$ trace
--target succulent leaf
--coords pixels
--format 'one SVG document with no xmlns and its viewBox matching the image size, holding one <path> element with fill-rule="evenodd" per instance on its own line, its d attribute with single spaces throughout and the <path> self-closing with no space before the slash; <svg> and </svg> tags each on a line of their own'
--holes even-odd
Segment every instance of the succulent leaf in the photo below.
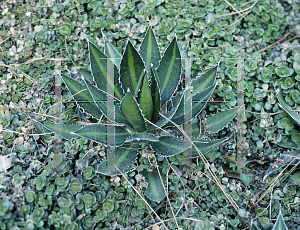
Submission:
<svg viewBox="0 0 300 230">
<path fill-rule="evenodd" d="M 279 157 L 279 162 L 281 163 L 278 163 L 277 167 L 269 167 L 269 168 L 265 173 L 264 178 L 263 176 L 263 181 L 272 173 L 287 165 L 294 165 L 298 164 L 300 160 L 298 156 L 298 158 L 296 157 L 300 154 L 300 150 L 296 150 L 292 151 L 283 153 L 281 157 Z"/>
<path fill-rule="evenodd" d="M 200 126 L 197 118 L 193 118 L 192 121 L 192 137 L 197 138 L 200 134 Z"/>
<path fill-rule="evenodd" d="M 300 126 L 300 114 L 297 113 L 289 109 L 290 107 L 285 101 L 282 95 L 279 91 L 280 90 L 275 90 L 276 92 L 279 103 L 279 106 L 293 119 L 296 124 Z"/>
<path fill-rule="evenodd" d="M 202 98 L 200 99 L 204 101 L 198 102 L 192 102 L 192 118 L 195 118 L 202 110 L 211 96 L 214 90 L 215 90 L 216 84 L 215 84 L 211 86 L 193 96 L 193 101 L 195 96 L 195 98 Z M 184 123 L 184 116 L 185 118 L 184 109 L 184 100 L 181 100 L 179 107 L 177 111 L 171 120 L 177 124 L 178 125 L 180 125 Z M 166 125 L 168 126 L 172 126 L 174 125 L 170 122 Z"/>
<path fill-rule="evenodd" d="M 142 112 L 139 107 L 138 104 L 131 94 L 130 90 L 128 90 L 123 99 L 121 103 L 121 111 L 125 117 L 130 123 L 134 129 L 138 132 L 142 132 L 146 131 L 146 125 Z"/>
<path fill-rule="evenodd" d="M 222 129 L 230 122 L 232 121 L 232 120 L 236 115 L 238 110 L 237 108 L 233 108 L 228 110 L 219 112 L 213 115 L 205 117 L 208 119 L 208 128 L 207 130 L 215 133 L 219 132 Z"/>
<path fill-rule="evenodd" d="M 82 76 L 91 83 L 93 81 L 93 77 L 91 71 L 87 70 L 82 68 L 82 69 L 79 70 L 77 74 L 78 76 Z"/>
<path fill-rule="evenodd" d="M 257 221 L 253 222 L 253 221 L 251 218 L 250 230 L 260 230 L 260 229 L 257 225 Z"/>
<path fill-rule="evenodd" d="M 175 36 L 173 40 L 171 43 L 168 47 L 163 56 L 157 69 L 158 83 L 160 89 L 161 95 L 161 107 L 163 107 L 166 102 L 171 98 L 177 87 L 179 83 L 181 75 L 181 69 L 182 67 L 180 51 L 179 50 L 176 37 Z"/>
<path fill-rule="evenodd" d="M 76 100 L 76 104 L 77 104 L 87 113 L 98 119 L 100 119 L 102 112 L 95 107 L 94 103 L 92 103 L 94 101 L 93 98 L 89 92 L 85 85 L 82 84 L 63 74 L 62 73 L 62 78 L 71 94 L 75 96 L 72 97 Z M 92 88 L 99 93 L 95 95 L 94 94 L 94 98 L 99 101 L 101 101 L 105 100 L 106 95 L 100 92 L 96 87 L 92 86 L 91 85 L 91 90 Z M 91 103 L 87 103 L 87 102 L 91 102 Z"/>
<path fill-rule="evenodd" d="M 202 110 L 206 104 L 207 102 L 210 98 L 216 87 L 216 84 L 213 85 L 207 88 L 201 92 L 193 96 L 193 100 L 200 100 L 197 98 L 202 98 L 200 99 L 206 102 L 199 102 L 201 103 L 196 102 L 192 102 L 192 118 L 196 117 Z"/>
<path fill-rule="evenodd" d="M 100 91 L 98 90 L 94 87 L 88 82 L 83 78 L 83 81 L 90 94 L 92 98 L 95 103 L 94 107 L 97 108 L 107 117 L 107 109 L 114 109 L 109 107 L 108 107 L 106 103 L 102 103 L 96 99 L 100 97 L 98 95 Z M 115 101 L 114 111 L 115 117 L 115 121 L 118 123 L 123 123 L 129 125 L 131 125 L 130 124 L 121 112 L 120 109 L 120 103 L 116 102 Z"/>
<path fill-rule="evenodd" d="M 288 229 L 284 221 L 283 217 L 281 213 L 281 206 L 279 209 L 279 213 L 276 221 L 274 226 L 272 230 L 288 230 Z"/>
<path fill-rule="evenodd" d="M 124 147 L 121 147 L 115 148 L 115 166 L 116 166 L 120 169 L 122 173 L 126 173 L 130 171 L 132 167 L 133 166 L 137 156 L 137 151 L 139 147 L 139 146 L 135 144 L 130 144 L 132 145 L 128 145 L 127 144 L 128 148 Z M 112 176 L 115 175 L 121 175 L 120 171 L 112 172 L 108 171 L 107 168 L 106 163 L 106 159 L 104 159 L 104 160 L 96 165 L 96 172 L 106 175 Z"/>
<path fill-rule="evenodd" d="M 282 108 L 283 108 L 284 111 L 288 113 L 288 114 L 294 121 L 295 122 L 300 126 L 300 114 L 297 113 L 293 111 L 288 109 L 280 104 L 278 105 Z"/>
<path fill-rule="evenodd" d="M 173 156 L 178 154 L 181 153 L 187 149 L 188 148 L 184 149 L 184 140 L 175 137 L 169 136 L 161 136 L 160 138 L 159 136 L 159 141 L 157 142 L 152 143 L 152 149 L 159 155 L 167 157 Z"/>
<path fill-rule="evenodd" d="M 100 90 L 107 92 L 107 56 L 91 42 L 89 40 L 89 54 L 92 73 L 93 76 L 97 86 Z M 115 97 L 116 97 L 121 100 L 124 95 L 124 92 L 119 81 L 119 73 L 117 68 L 114 64 L 114 84 L 110 85 L 110 87 L 114 88 L 115 92 Z M 106 101 L 106 96 L 105 99 Z"/>
<path fill-rule="evenodd" d="M 55 124 L 52 122 L 44 122 L 42 123 L 32 118 L 31 118 L 39 134 L 48 133 L 52 132 L 59 133 L 59 132 L 56 128 Z M 61 124 L 62 128 L 61 129 L 61 136 L 66 139 L 70 140 L 72 138 L 77 138 L 78 136 L 70 133 L 76 130 L 77 130 L 82 127 L 81 125 L 63 124 Z"/>
<path fill-rule="evenodd" d="M 159 155 L 167 157 L 179 154 L 189 148 L 184 148 L 184 141 L 185 140 L 170 136 L 162 136 L 159 138 L 159 142 L 152 143 L 152 147 L 155 152 Z M 229 138 L 230 137 L 226 137 L 224 138 L 210 141 L 210 140 L 192 138 L 192 140 L 202 154 L 204 154 L 215 148 L 221 144 Z M 197 151 L 193 145 L 192 154 L 192 158 L 198 157 L 199 155 Z"/>
<path fill-rule="evenodd" d="M 137 87 L 134 94 L 134 98 L 136 98 L 138 94 L 138 92 L 139 92 L 143 82 L 144 77 L 146 73 L 145 74 L 146 70 L 145 68 L 144 70 L 141 74 L 139 78 L 139 80 L 137 84 Z"/>
<path fill-rule="evenodd" d="M 152 27 L 149 27 L 147 32 L 144 38 L 140 47 L 139 52 L 144 62 L 145 62 L 148 74 L 147 74 L 149 77 L 151 72 L 150 67 L 151 67 L 150 63 L 153 63 L 153 67 L 156 68 L 158 67 L 160 59 L 161 59 L 160 55 L 160 51 L 158 46 L 157 41 L 155 37 L 153 32 Z"/>
<path fill-rule="evenodd" d="M 210 70 L 209 70 L 204 73 L 203 74 L 192 81 L 193 93 L 193 95 L 195 95 L 200 92 L 201 92 L 205 89 L 213 85 L 214 82 L 216 78 L 216 73 L 217 73 L 216 69 L 212 69 Z M 196 100 L 200 100 L 202 99 L 197 99 L 193 98 Z"/>
<path fill-rule="evenodd" d="M 212 140 L 198 139 L 194 138 L 192 139 L 194 143 L 199 150 L 202 154 L 205 154 L 213 149 L 217 147 L 221 144 L 228 140 L 231 137 L 225 137 L 221 139 Z M 192 158 L 199 157 L 199 155 L 195 147 L 193 147 L 192 152 Z"/>
<path fill-rule="evenodd" d="M 129 142 L 133 142 L 135 141 L 140 142 L 145 141 L 156 142 L 160 140 L 158 139 L 154 136 L 150 134 L 144 133 L 139 133 L 137 134 L 133 133 L 132 135 L 125 140 L 125 143 Z"/>
<path fill-rule="evenodd" d="M 165 196 L 165 194 L 163 186 L 164 186 L 161 181 L 159 174 L 156 169 L 151 172 L 149 171 L 142 171 L 141 173 L 142 175 L 148 183 L 148 188 L 144 189 L 144 192 L 147 197 L 151 200 L 153 201 L 160 202 Z M 165 178 L 160 169 L 160 173 L 163 181 L 165 182 Z"/>
<path fill-rule="evenodd" d="M 108 40 L 104 34 L 103 31 L 101 31 L 102 33 L 104 44 L 105 45 L 104 47 L 105 55 L 110 58 L 113 58 L 115 66 L 116 65 L 119 71 L 120 68 L 120 65 L 122 56 L 114 47 Z"/>
<path fill-rule="evenodd" d="M 121 61 L 120 72 L 120 77 L 122 84 L 123 89 L 125 89 L 129 88 L 131 92 L 135 92 L 138 85 L 139 79 L 145 68 L 143 61 L 138 53 L 134 47 L 131 43 L 129 39 L 124 53 L 123 58 Z"/>
<path fill-rule="evenodd" d="M 148 131 L 150 131 L 158 129 L 163 127 L 172 119 L 174 115 L 177 111 L 179 107 L 183 97 L 183 95 L 182 93 L 178 93 L 175 97 L 173 102 L 174 108 L 169 111 L 165 116 L 166 117 L 160 117 L 158 121 L 155 123 L 155 127 L 154 125 L 150 125 L 148 128 Z M 168 119 L 164 118 L 167 117 Z"/>
<path fill-rule="evenodd" d="M 95 142 L 102 144 L 107 145 L 107 126 L 103 124 L 95 124 L 93 125 L 87 125 L 73 132 L 75 134 L 81 137 L 86 138 Z M 125 139 L 131 135 L 128 131 L 120 126 L 115 126 L 115 144 L 116 146 L 121 145 L 124 143 Z"/>
<path fill-rule="evenodd" d="M 290 107 L 288 103 L 287 104 L 283 96 L 280 92 L 279 89 L 275 89 L 276 95 L 279 102 L 283 107 L 289 108 Z"/>
<path fill-rule="evenodd" d="M 142 113 L 147 120 L 151 121 L 153 114 L 153 104 L 150 90 L 148 82 L 148 79 L 145 74 L 143 77 L 143 81 L 139 95 L 137 100 L 140 108 L 142 111 Z"/>
<path fill-rule="evenodd" d="M 151 62 L 151 93 L 153 104 L 153 111 L 152 122 L 155 122 L 159 114 L 161 106 L 161 97 L 160 90 L 158 84 L 158 78 L 156 70 L 154 67 L 154 66 Z"/>
</svg>

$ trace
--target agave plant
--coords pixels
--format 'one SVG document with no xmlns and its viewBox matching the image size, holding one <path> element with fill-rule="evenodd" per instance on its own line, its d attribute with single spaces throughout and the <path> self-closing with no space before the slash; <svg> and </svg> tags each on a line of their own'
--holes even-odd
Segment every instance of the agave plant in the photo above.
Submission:
<svg viewBox="0 0 300 230">
<path fill-rule="evenodd" d="M 149 27 L 138 52 L 128 39 L 124 54 L 120 55 L 103 34 L 105 48 L 103 52 L 88 40 L 90 66 L 91 72 L 81 70 L 82 83 L 72 79 L 75 75 L 70 72 L 70 77 L 62 74 L 62 79 L 79 107 L 86 113 L 97 119 L 104 115 L 109 122 L 115 123 L 114 138 L 115 165 L 123 174 L 133 169 L 138 155 L 138 149 L 150 149 L 160 156 L 169 157 L 185 152 L 187 148 L 184 144 L 184 140 L 180 128 L 186 123 L 184 110 L 185 102 L 184 90 L 178 90 L 182 76 L 182 63 L 180 51 L 177 42 L 176 34 L 162 57 L 151 27 Z M 225 141 L 230 137 L 214 140 L 199 139 L 200 128 L 198 116 L 215 90 L 217 69 L 213 68 L 198 76 L 195 72 L 192 77 L 192 136 L 192 140 L 200 152 L 205 154 Z M 62 124 L 62 137 L 67 139 L 82 137 L 107 146 L 107 123 L 97 123 L 92 125 Z M 140 172 L 148 183 L 148 188 L 143 191 L 149 199 L 159 202 L 166 196 L 157 170 Z M 237 113 L 237 107 L 207 117 L 208 123 L 208 131 L 216 133 L 229 123 Z M 114 108 L 107 107 L 107 92 L 108 71 L 107 58 L 114 58 Z M 39 133 L 57 132 L 53 122 L 41 122 L 32 119 Z M 112 171 L 106 170 L 106 160 L 99 162 L 95 171 L 108 176 L 121 175 L 119 171 Z M 192 146 L 192 158 L 198 157 L 200 153 Z M 115 113 L 115 121 L 109 121 L 108 113 Z M 176 137 L 169 133 L 177 133 Z"/>
</svg>

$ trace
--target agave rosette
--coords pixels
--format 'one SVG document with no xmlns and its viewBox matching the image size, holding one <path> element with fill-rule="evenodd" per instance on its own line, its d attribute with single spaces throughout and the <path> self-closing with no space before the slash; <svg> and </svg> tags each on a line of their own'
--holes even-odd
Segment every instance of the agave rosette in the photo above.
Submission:
<svg viewBox="0 0 300 230">
<path fill-rule="evenodd" d="M 182 73 L 182 62 L 176 36 L 169 45 L 162 57 L 151 27 L 149 28 L 138 52 L 129 40 L 128 41 L 123 55 L 119 54 L 117 50 L 113 47 L 103 34 L 105 48 L 104 53 L 95 45 L 88 40 L 91 72 L 85 70 L 79 72 L 83 81 L 80 83 L 72 78 L 73 73 L 70 73 L 71 77 L 62 74 L 62 79 L 79 107 L 86 113 L 97 119 L 103 115 L 108 118 L 108 112 L 115 112 L 115 122 L 114 138 L 115 164 L 123 173 L 129 172 L 134 166 L 139 148 L 150 148 L 158 155 L 168 157 L 185 152 L 184 139 L 167 133 L 174 131 L 178 133 L 178 129 L 173 125 L 182 126 L 185 122 L 184 104 L 185 100 L 184 91 L 178 91 Z M 230 137 L 214 140 L 197 139 L 200 129 L 197 116 L 202 110 L 216 88 L 216 68 L 212 68 L 199 76 L 194 73 L 192 83 L 192 122 L 192 140 L 203 155 L 226 141 Z M 62 137 L 68 139 L 82 137 L 107 146 L 107 124 L 98 123 L 91 125 L 74 125 L 62 124 Z M 157 170 L 151 172 L 141 172 L 149 184 L 148 188 L 143 190 L 147 197 L 154 201 L 161 201 L 165 195 Z M 208 117 L 208 130 L 212 132 L 218 132 L 234 118 L 238 109 L 233 108 Z M 114 62 L 114 85 L 110 85 L 114 88 L 114 108 L 109 108 L 105 103 L 107 99 L 107 58 L 112 58 Z M 32 119 L 39 133 L 56 132 L 54 122 L 41 122 Z M 106 170 L 106 160 L 98 163 L 96 171 L 105 175 L 120 175 L 120 173 Z M 199 154 L 193 145 L 192 150 L 192 157 L 198 157 Z"/>
</svg>

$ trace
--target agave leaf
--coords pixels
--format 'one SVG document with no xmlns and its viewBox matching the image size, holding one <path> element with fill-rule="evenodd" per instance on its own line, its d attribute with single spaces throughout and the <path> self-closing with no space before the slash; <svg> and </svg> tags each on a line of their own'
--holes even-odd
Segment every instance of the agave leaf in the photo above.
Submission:
<svg viewBox="0 0 300 230">
<path fill-rule="evenodd" d="M 192 100 L 200 100 L 197 98 L 202 98 L 200 99 L 205 101 L 205 102 L 206 103 L 200 102 L 202 103 L 192 102 L 192 118 L 196 117 L 202 110 L 206 104 L 207 103 L 206 101 L 210 99 L 211 96 L 215 89 L 217 84 L 214 84 L 201 92 L 195 95 Z"/>
<path fill-rule="evenodd" d="M 107 109 L 112 109 L 113 111 L 113 108 L 107 108 L 107 103 L 99 102 L 101 101 L 97 100 L 97 96 L 100 92 L 100 96 L 101 95 L 100 91 L 91 85 L 90 83 L 86 82 L 84 78 L 83 79 L 84 84 L 85 82 L 86 87 L 91 95 L 96 107 L 107 117 Z M 115 117 L 115 121 L 118 123 L 123 123 L 130 126 L 130 124 L 124 116 L 120 110 L 119 105 L 120 107 L 120 103 L 116 102 L 115 103 L 116 105 L 114 106 L 115 112 L 114 110 Z"/>
<path fill-rule="evenodd" d="M 143 61 L 138 53 L 134 47 L 131 43 L 129 39 L 121 62 L 120 69 L 120 79 L 122 83 L 122 87 L 125 89 L 129 88 L 131 92 L 135 92 L 138 85 L 139 79 L 145 68 Z"/>
<path fill-rule="evenodd" d="M 107 56 L 91 42 L 89 40 L 89 54 L 91 66 L 92 74 L 96 83 L 97 87 L 107 93 Z M 114 64 L 114 84 L 112 81 L 112 85 L 109 86 L 115 89 L 115 96 L 116 97 L 120 100 L 124 97 L 124 92 L 119 81 L 119 73 L 117 68 Z"/>
<path fill-rule="evenodd" d="M 79 77 L 82 76 L 91 83 L 92 81 L 93 83 L 93 77 L 91 71 L 81 68 L 78 72 L 78 75 Z"/>
<path fill-rule="evenodd" d="M 253 221 L 251 218 L 250 230 L 261 230 L 257 225 L 257 221 L 253 222 Z"/>
<path fill-rule="evenodd" d="M 52 140 L 52 137 L 49 136 L 51 135 L 55 132 L 53 132 L 45 127 L 43 124 L 36 120 L 31 117 L 30 118 L 32 121 L 36 129 L 38 134 L 42 134 L 49 133 L 48 135 L 43 135 L 43 138 L 49 139 L 51 138 Z"/>
<path fill-rule="evenodd" d="M 263 181 L 273 172 L 278 170 L 284 166 L 289 165 L 295 165 L 300 161 L 300 157 L 296 158 L 296 155 L 297 157 L 299 153 L 300 155 L 300 150 L 294 150 L 296 151 L 286 152 L 280 157 L 279 156 L 280 163 L 274 165 L 269 168 L 266 172 L 263 178 Z"/>
<path fill-rule="evenodd" d="M 211 140 L 209 140 L 193 138 L 192 139 L 194 143 L 200 151 L 202 154 L 206 154 L 208 152 L 217 147 L 229 139 L 231 137 L 225 137 L 221 139 Z M 192 158 L 199 157 L 199 154 L 195 148 L 196 147 L 193 147 L 192 152 Z"/>
<path fill-rule="evenodd" d="M 232 121 L 232 120 L 236 115 L 238 111 L 238 108 L 235 108 L 231 109 L 227 109 L 229 110 L 219 112 L 213 115 L 205 117 L 208 119 L 208 131 L 210 131 L 216 133 L 218 132 L 225 127 L 228 123 Z"/>
<path fill-rule="evenodd" d="M 194 97 L 198 98 L 202 98 L 200 99 L 204 101 L 202 102 L 192 102 L 192 118 L 195 118 L 202 110 L 211 96 L 215 89 L 216 85 L 216 84 L 213 85 L 207 88 L 201 92 L 196 94 L 193 98 L 194 100 Z M 179 107 L 177 111 L 171 120 L 177 124 L 180 125 L 184 123 L 185 122 L 184 119 L 185 116 L 184 111 L 184 100 L 181 100 Z M 170 121 L 166 126 L 174 126 Z"/>
<path fill-rule="evenodd" d="M 173 40 L 171 43 L 168 47 L 161 60 L 158 69 L 157 67 L 158 84 L 160 89 L 161 95 L 161 107 L 163 107 L 166 102 L 170 99 L 177 88 L 178 85 L 180 80 L 181 74 L 181 69 L 182 67 L 180 51 L 179 50 L 176 37 L 175 36 Z"/>
<path fill-rule="evenodd" d="M 90 95 L 89 91 L 86 87 L 86 86 L 82 84 L 63 74 L 62 73 L 62 78 L 71 94 L 74 95 L 73 97 L 76 101 L 76 104 L 77 104 L 87 113 L 98 119 L 100 119 L 102 112 L 95 106 L 93 97 Z M 95 92 L 99 92 L 95 95 L 94 94 L 95 100 L 102 101 L 105 99 L 105 95 L 99 91 L 96 87 L 92 86 L 91 85 L 91 90 L 92 88 Z M 79 102 L 77 102 L 77 101 L 81 101 Z"/>
<path fill-rule="evenodd" d="M 152 147 L 155 152 L 159 155 L 163 156 L 168 157 L 179 154 L 183 152 L 189 148 L 184 146 L 184 141 L 185 140 L 170 136 L 162 136 L 159 138 L 159 142 L 156 142 L 152 143 Z M 228 139 L 229 139 L 229 137 L 225 137 L 225 138 L 214 140 L 209 140 L 192 138 L 192 140 L 197 147 L 201 152 L 203 154 L 204 154 L 215 148 L 221 144 Z M 199 155 L 194 146 L 192 148 L 192 158 L 198 157 Z"/>
<path fill-rule="evenodd" d="M 122 56 L 114 47 L 107 39 L 103 32 L 101 30 L 102 34 L 105 47 L 104 48 L 105 56 L 106 54 L 109 58 L 113 58 L 114 62 L 114 63 L 117 67 L 119 71 L 120 67 L 120 65 Z"/>
<path fill-rule="evenodd" d="M 283 96 L 280 92 L 278 88 L 277 90 L 274 85 L 275 92 L 280 105 L 281 105 L 286 108 L 290 108 L 291 107 L 287 104 L 289 103 L 286 103 Z"/>
<path fill-rule="evenodd" d="M 281 108 L 286 112 L 287 112 L 289 116 L 293 119 L 296 124 L 300 126 L 300 114 L 297 113 L 291 110 L 290 110 L 278 103 Z"/>
<path fill-rule="evenodd" d="M 88 125 L 84 126 L 77 130 L 73 131 L 73 133 L 81 137 L 86 138 L 95 142 L 105 145 L 107 145 L 107 125 L 101 124 L 94 124 L 92 125 Z M 125 141 L 127 137 L 131 136 L 131 133 L 127 131 L 127 130 L 120 126 L 114 126 L 115 130 L 114 134 L 115 138 L 115 146 L 117 146 L 122 145 Z"/>
<path fill-rule="evenodd" d="M 153 104 L 150 90 L 148 82 L 148 78 L 144 75 L 143 78 L 143 84 L 142 84 L 140 92 L 139 91 L 138 102 L 139 106 L 142 111 L 142 113 L 147 120 L 151 121 L 153 114 Z"/>
<path fill-rule="evenodd" d="M 214 82 L 216 78 L 216 69 L 212 69 L 210 70 L 209 70 L 204 73 L 203 74 L 192 81 L 193 93 L 193 95 L 195 95 L 200 92 L 201 92 L 205 89 L 213 85 Z M 196 100 L 198 99 L 193 98 Z M 199 100 L 204 100 L 202 99 L 201 99 Z"/>
<path fill-rule="evenodd" d="M 143 82 L 144 77 L 146 74 L 146 69 L 144 69 L 144 70 L 141 74 L 139 78 L 139 80 L 137 84 L 137 87 L 134 94 L 134 98 L 136 98 L 138 94 L 138 92 L 139 92 Z"/>
<path fill-rule="evenodd" d="M 121 111 L 126 119 L 128 120 L 134 129 L 138 132 L 142 132 L 146 131 L 146 124 L 143 116 L 138 104 L 130 92 L 130 91 L 129 87 L 128 90 L 123 99 L 120 106 L 121 106 Z"/>
<path fill-rule="evenodd" d="M 152 143 L 152 149 L 159 155 L 167 157 L 173 156 L 183 152 L 184 151 L 189 148 L 184 149 L 184 140 L 175 137 L 169 136 L 161 136 L 160 138 L 159 136 L 159 141 L 157 142 Z"/>
<path fill-rule="evenodd" d="M 154 125 L 150 125 L 148 128 L 148 131 L 150 131 L 158 129 L 164 127 L 172 118 L 177 111 L 182 100 L 183 96 L 183 94 L 182 93 L 178 93 L 175 97 L 173 105 L 175 105 L 174 108 L 169 111 L 165 116 L 166 117 L 160 117 L 158 121 L 155 123 L 155 127 Z M 164 118 L 167 117 L 168 119 Z"/>
<path fill-rule="evenodd" d="M 80 82 L 81 81 L 81 77 L 80 77 L 72 72 L 68 69 L 67 70 L 69 74 L 72 79 Z"/>
<path fill-rule="evenodd" d="M 132 127 L 131 124 L 126 118 L 121 111 L 120 107 L 120 103 L 116 102 L 115 103 L 115 112 L 114 110 L 115 116 L 115 122 L 120 123 L 126 124 L 127 126 Z M 107 116 L 107 104 L 101 103 L 98 104 L 101 110 L 104 111 L 104 115 Z M 113 108 L 108 108 L 109 110 Z"/>
<path fill-rule="evenodd" d="M 300 126 L 300 114 L 297 113 L 289 109 L 290 107 L 285 101 L 282 95 L 278 89 L 275 89 L 276 95 L 278 99 L 279 103 L 279 106 L 293 119 L 296 124 Z"/>
<path fill-rule="evenodd" d="M 151 93 L 153 104 L 153 115 L 151 121 L 154 122 L 155 122 L 159 114 L 159 113 L 161 106 L 161 97 L 160 90 L 158 84 L 158 78 L 156 70 L 151 62 Z"/>
<path fill-rule="evenodd" d="M 196 138 L 197 137 L 199 136 L 200 132 L 200 127 L 199 122 L 197 118 L 193 118 L 192 121 L 192 137 Z"/>
<path fill-rule="evenodd" d="M 124 143 L 137 141 L 138 143 L 142 142 L 141 143 L 145 141 L 148 142 L 148 141 L 151 142 L 156 142 L 160 140 L 158 139 L 154 136 L 150 134 L 144 133 L 134 133 L 124 141 L 126 142 Z"/>
<path fill-rule="evenodd" d="M 274 226 L 272 230 L 288 230 L 288 229 L 284 221 L 283 217 L 281 213 L 281 207 L 280 205 L 279 214 L 276 221 Z"/>
<path fill-rule="evenodd" d="M 157 41 L 155 37 L 153 32 L 152 27 L 149 27 L 145 36 L 140 47 L 139 52 L 144 62 L 145 62 L 148 74 L 146 75 L 150 76 L 151 70 L 150 71 L 151 66 L 150 63 L 153 63 L 154 68 L 157 68 L 159 64 L 160 58 L 160 51 L 158 46 Z"/>
<path fill-rule="evenodd" d="M 164 186 L 162 183 L 158 172 L 155 168 L 152 172 L 148 171 L 142 171 L 140 172 L 145 179 L 148 184 L 148 188 L 147 188 L 143 190 L 145 194 L 149 199 L 153 201 L 160 202 L 165 197 Z M 166 179 L 164 174 L 161 173 L 163 172 L 159 169 L 160 174 L 162 178 L 162 180 L 165 184 Z"/>
<path fill-rule="evenodd" d="M 137 151 L 139 147 L 139 146 L 135 144 L 132 144 L 126 147 L 119 147 L 115 148 L 115 156 L 114 154 L 115 162 L 114 160 L 115 166 L 116 166 L 120 169 L 122 173 L 126 173 L 129 172 L 134 165 L 137 155 Z M 113 176 L 117 175 L 121 175 L 121 174 L 117 169 L 116 172 L 111 172 L 107 170 L 107 166 L 106 159 L 103 160 L 103 161 L 97 164 L 96 163 L 96 168 L 95 172 L 104 175 Z"/>
<path fill-rule="evenodd" d="M 48 133 L 55 133 L 59 134 L 59 131 L 55 128 L 57 128 L 53 122 L 41 122 L 31 118 L 39 134 Z M 72 132 L 82 127 L 82 125 L 65 124 L 61 124 L 62 128 L 61 129 L 61 137 L 62 137 L 69 140 L 72 138 L 77 138 L 78 136 L 71 133 Z"/>
</svg>

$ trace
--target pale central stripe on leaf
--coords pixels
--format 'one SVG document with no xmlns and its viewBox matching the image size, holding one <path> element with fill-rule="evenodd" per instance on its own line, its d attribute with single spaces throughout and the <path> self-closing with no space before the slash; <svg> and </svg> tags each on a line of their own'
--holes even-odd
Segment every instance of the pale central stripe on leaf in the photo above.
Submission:
<svg viewBox="0 0 300 230">
<path fill-rule="evenodd" d="M 168 85 L 171 74 L 175 60 L 175 58 L 172 58 L 169 66 L 166 78 L 165 80 L 161 91 L 164 92 L 164 90 L 167 86 Z M 173 53 L 172 57 L 175 57 L 176 47 L 174 47 L 173 52 Z"/>
<path fill-rule="evenodd" d="M 132 50 L 130 49 L 128 49 L 128 66 L 130 74 L 131 82 L 132 80 L 133 89 L 136 89 L 137 84 L 136 79 L 136 75 L 134 62 L 133 57 Z"/>
</svg>

